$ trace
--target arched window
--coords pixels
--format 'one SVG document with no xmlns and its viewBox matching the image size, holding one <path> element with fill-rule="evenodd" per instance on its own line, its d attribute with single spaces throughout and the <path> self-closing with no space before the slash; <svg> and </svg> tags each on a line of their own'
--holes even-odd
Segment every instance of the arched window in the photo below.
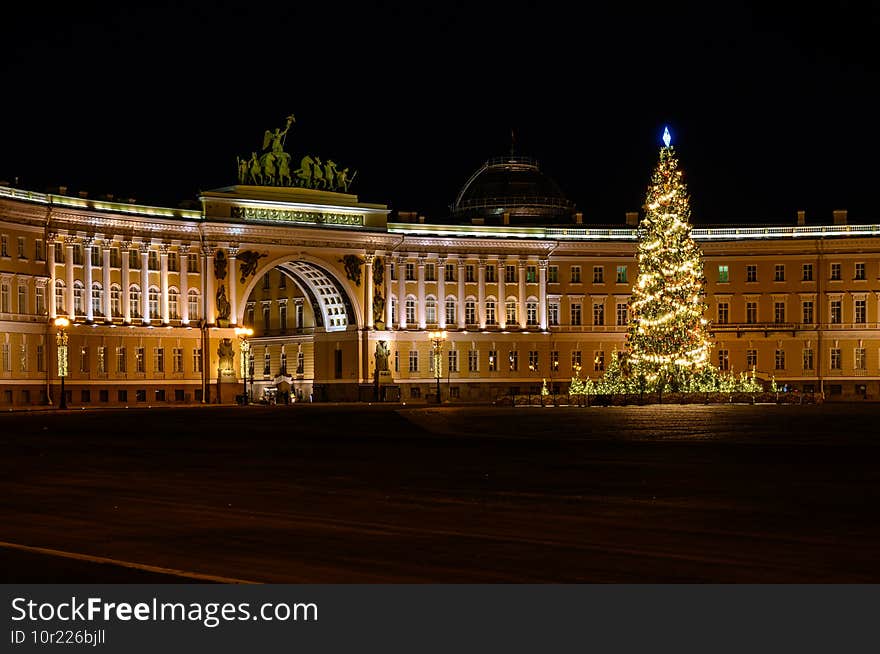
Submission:
<svg viewBox="0 0 880 654">
<path fill-rule="evenodd" d="M 538 325 L 538 301 L 534 298 L 529 298 L 526 303 L 526 309 L 527 325 L 532 326 Z"/>
<path fill-rule="evenodd" d="M 437 319 L 436 300 L 432 297 L 428 297 L 425 304 L 426 314 L 426 323 L 431 324 L 435 324 L 438 322 Z"/>
<path fill-rule="evenodd" d="M 506 324 L 511 325 L 517 323 L 517 303 L 515 299 L 508 299 L 506 302 Z"/>
<path fill-rule="evenodd" d="M 414 297 L 410 297 L 406 299 L 405 308 L 405 312 L 406 320 L 407 324 L 414 324 L 416 321 L 416 301 Z"/>
<path fill-rule="evenodd" d="M 446 320 L 447 324 L 452 324 L 456 323 L 456 301 L 454 297 L 448 297 L 446 301 Z"/>
<path fill-rule="evenodd" d="M 497 325 L 496 308 L 496 301 L 494 297 L 488 297 L 485 302 L 485 307 L 486 325 Z"/>
<path fill-rule="evenodd" d="M 189 320 L 200 320 L 200 298 L 199 293 L 195 288 L 188 291 L 188 306 Z"/>
<path fill-rule="evenodd" d="M 466 324 L 473 325 L 477 323 L 476 314 L 476 301 L 472 298 L 468 298 L 465 302 L 465 320 Z"/>
<path fill-rule="evenodd" d="M 137 318 L 141 317 L 141 292 L 139 286 L 135 284 L 130 286 L 129 293 L 129 297 L 130 313 L 132 318 Z"/>
<path fill-rule="evenodd" d="M 391 321 L 392 325 L 387 327 L 390 328 L 398 323 L 398 301 L 396 296 L 391 296 L 390 300 L 391 306 Z"/>
<path fill-rule="evenodd" d="M 149 288 L 148 298 L 149 304 L 149 310 L 150 318 L 153 319 L 160 317 L 159 306 L 159 289 L 154 286 Z"/>
<path fill-rule="evenodd" d="M 110 291 L 111 311 L 112 317 L 121 317 L 121 290 L 119 285 L 113 284 Z"/>
<path fill-rule="evenodd" d="M 180 320 L 180 315 L 179 304 L 180 296 L 178 290 L 175 288 L 170 288 L 168 292 L 168 298 L 169 316 L 170 320 Z"/>
<path fill-rule="evenodd" d="M 55 303 L 56 313 L 60 315 L 66 311 L 65 306 L 66 302 L 65 293 L 65 286 L 63 280 L 56 280 L 55 285 Z"/>
<path fill-rule="evenodd" d="M 91 293 L 92 311 L 94 316 L 104 316 L 103 301 L 103 292 L 101 283 L 93 282 Z"/>
<path fill-rule="evenodd" d="M 84 294 L 84 285 L 79 281 L 74 282 L 74 310 L 76 315 L 85 315 Z"/>
</svg>

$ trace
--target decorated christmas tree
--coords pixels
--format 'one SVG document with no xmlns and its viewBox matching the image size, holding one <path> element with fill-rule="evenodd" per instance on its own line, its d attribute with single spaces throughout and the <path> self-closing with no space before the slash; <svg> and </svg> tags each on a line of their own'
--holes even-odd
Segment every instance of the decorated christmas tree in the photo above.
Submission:
<svg viewBox="0 0 880 654">
<path fill-rule="evenodd" d="M 715 376 L 710 363 L 710 343 L 705 312 L 702 252 L 691 237 L 689 197 L 667 127 L 663 136 L 664 143 L 647 195 L 645 216 L 638 228 L 638 279 L 632 290 L 631 303 L 631 321 L 627 339 L 627 364 L 630 376 L 651 388 L 677 390 L 696 390 Z"/>
</svg>

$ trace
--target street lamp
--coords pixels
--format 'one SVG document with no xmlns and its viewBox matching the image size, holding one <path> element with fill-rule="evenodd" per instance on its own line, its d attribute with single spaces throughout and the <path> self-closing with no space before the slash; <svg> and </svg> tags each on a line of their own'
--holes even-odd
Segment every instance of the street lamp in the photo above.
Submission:
<svg viewBox="0 0 880 654">
<path fill-rule="evenodd" d="M 446 330 L 442 331 L 432 331 L 428 334 L 432 343 L 434 362 L 434 369 L 436 381 L 436 391 L 437 403 L 440 404 L 440 390 L 442 351 L 442 346 L 447 336 Z"/>
<path fill-rule="evenodd" d="M 66 330 L 70 326 L 70 322 L 67 318 L 59 317 L 54 320 L 54 324 L 57 329 L 56 336 L 58 373 L 61 383 L 61 393 L 59 409 L 67 409 L 67 404 L 64 385 L 65 379 L 68 374 L 68 334 Z"/>
<path fill-rule="evenodd" d="M 243 379 L 244 390 L 242 400 L 243 405 L 248 405 L 248 392 L 247 383 L 249 360 L 249 354 L 250 344 L 248 338 L 254 334 L 253 329 L 248 327 L 236 327 L 234 330 L 240 341 L 241 357 L 241 367 Z"/>
</svg>

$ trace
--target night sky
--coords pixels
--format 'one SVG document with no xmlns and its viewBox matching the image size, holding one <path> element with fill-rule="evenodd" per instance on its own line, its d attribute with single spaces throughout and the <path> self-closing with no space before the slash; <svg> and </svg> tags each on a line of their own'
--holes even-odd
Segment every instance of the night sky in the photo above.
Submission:
<svg viewBox="0 0 880 654">
<path fill-rule="evenodd" d="M 534 155 L 583 213 L 588 224 L 623 223 L 624 213 L 641 208 L 664 126 L 668 123 L 690 186 L 694 223 L 794 223 L 797 209 L 807 210 L 807 223 L 831 223 L 831 209 L 848 208 L 851 222 L 880 222 L 875 205 L 877 182 L 880 7 L 863 3 L 788 3 L 771 9 L 732 2 L 687 6 L 656 3 L 646 10 L 624 2 L 600 9 L 572 3 L 356 3 L 290 1 L 285 4 L 223 2 L 187 8 L 178 3 L 128 4 L 65 3 L 55 10 L 34 2 L 4 9 L 0 64 L 4 82 L 0 178 L 40 191 L 58 185 L 173 207 L 205 190 L 235 183 L 235 158 L 261 148 L 263 130 L 281 126 L 289 112 L 297 116 L 286 146 L 296 162 L 306 151 L 359 170 L 353 190 L 365 201 L 440 217 L 469 176 L 489 157 L 508 153 L 513 127 L 520 153 Z"/>
</svg>

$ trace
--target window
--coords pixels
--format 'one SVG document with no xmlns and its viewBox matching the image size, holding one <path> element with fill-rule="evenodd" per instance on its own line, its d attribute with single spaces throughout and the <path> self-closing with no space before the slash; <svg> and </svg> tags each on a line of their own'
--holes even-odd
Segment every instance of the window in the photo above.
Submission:
<svg viewBox="0 0 880 654">
<path fill-rule="evenodd" d="M 181 402 L 185 401 L 185 393 L 183 389 L 175 389 L 174 392 L 174 401 L 177 402 Z"/>
<path fill-rule="evenodd" d="M 399 351 L 395 349 L 394 354 L 394 372 L 399 372 Z"/>
<path fill-rule="evenodd" d="M 335 378 L 340 379 L 342 378 L 343 364 L 343 350 L 335 350 L 334 368 Z"/>
<path fill-rule="evenodd" d="M 431 263 L 425 263 L 425 280 L 430 282 L 436 281 L 436 269 L 435 264 Z"/>
<path fill-rule="evenodd" d="M 265 346 L 264 351 L 263 377 L 271 376 L 271 356 L 269 348 Z"/>
<path fill-rule="evenodd" d="M 616 283 L 627 283 L 627 265 L 618 265 L 616 269 Z"/>
<path fill-rule="evenodd" d="M 148 294 L 149 304 L 149 309 L 150 317 L 154 319 L 159 317 L 159 290 L 155 287 L 151 287 Z"/>
<path fill-rule="evenodd" d="M 159 253 L 155 250 L 150 249 L 148 253 L 148 269 L 152 271 L 159 270 Z"/>
<path fill-rule="evenodd" d="M 82 346 L 80 349 L 80 372 L 89 372 L 89 354 L 88 347 Z"/>
<path fill-rule="evenodd" d="M 100 316 L 104 316 L 103 305 L 103 293 L 101 285 L 97 283 L 93 283 L 91 293 L 91 299 L 93 315 Z"/>
<path fill-rule="evenodd" d="M 854 323 L 866 323 L 866 299 L 856 299 L 854 302 Z"/>
<path fill-rule="evenodd" d="M 11 372 L 11 364 L 10 347 L 9 343 L 2 343 L 2 370 L 5 372 Z"/>
<path fill-rule="evenodd" d="M 479 372 L 479 350 L 468 350 L 468 372 Z"/>
<path fill-rule="evenodd" d="M 426 311 L 426 322 L 429 324 L 433 324 L 437 323 L 436 299 L 432 298 L 427 298 L 425 307 Z"/>
<path fill-rule="evenodd" d="M 728 265 L 718 265 L 718 283 L 725 283 L 729 282 L 729 269 Z"/>
<path fill-rule="evenodd" d="M 496 312 L 496 304 L 494 300 L 490 300 L 485 302 L 486 325 L 497 325 Z"/>
<path fill-rule="evenodd" d="M 287 329 L 287 306 L 286 302 L 279 304 L 279 327 L 282 331 Z"/>
<path fill-rule="evenodd" d="M 8 250 L 8 236 L 4 234 L 5 235 L 0 235 L 0 256 L 5 257 L 9 257 Z"/>
<path fill-rule="evenodd" d="M 558 302 L 552 302 L 548 304 L 548 324 L 552 326 L 559 326 L 559 306 Z"/>
<path fill-rule="evenodd" d="M 830 368 L 838 370 L 842 368 L 841 352 L 841 348 L 831 348 L 830 353 Z"/>
<path fill-rule="evenodd" d="M 120 268 L 120 252 L 119 248 L 110 248 L 110 266 L 113 268 Z"/>
<path fill-rule="evenodd" d="M 603 372 L 605 369 L 605 355 L 604 351 L 596 351 L 594 354 L 594 371 L 599 372 Z"/>
<path fill-rule="evenodd" d="M 11 313 L 10 300 L 10 288 L 9 284 L 3 283 L 0 287 L 0 312 L 5 313 Z"/>
<path fill-rule="evenodd" d="M 785 353 L 783 349 L 775 349 L 775 370 L 785 370 Z"/>
<path fill-rule="evenodd" d="M 91 400 L 91 395 L 90 390 L 81 390 L 81 403 L 89 403 Z"/>
<path fill-rule="evenodd" d="M 296 305 L 295 322 L 295 327 L 300 330 L 304 325 L 304 306 L 301 302 Z M 392 308 L 395 309 L 395 304 L 396 303 L 392 302 Z M 392 316 L 395 317 L 396 315 L 396 310 Z"/>
<path fill-rule="evenodd" d="M 23 284 L 18 284 L 18 290 L 17 307 L 18 313 L 24 314 L 27 313 L 27 287 Z"/>
<path fill-rule="evenodd" d="M 472 300 L 468 300 L 465 304 L 465 314 L 466 324 L 471 325 L 476 324 L 476 303 Z"/>
<path fill-rule="evenodd" d="M 280 357 L 279 374 L 287 377 L 287 353 L 283 345 L 281 350 Z"/>
<path fill-rule="evenodd" d="M 304 374 L 304 354 L 302 350 L 301 345 L 297 353 L 297 363 L 296 374 Z"/>
<path fill-rule="evenodd" d="M 112 317 L 119 317 L 121 314 L 121 288 L 117 285 L 113 285 L 110 292 L 111 312 Z"/>
<path fill-rule="evenodd" d="M 445 264 L 445 281 L 455 281 L 455 264 Z"/>
<path fill-rule="evenodd" d="M 746 362 L 747 368 L 752 369 L 757 368 L 757 361 L 758 357 L 757 354 L 757 349 L 747 349 L 746 354 Z"/>
<path fill-rule="evenodd" d="M 136 373 L 145 373 L 145 347 L 136 347 Z"/>
<path fill-rule="evenodd" d="M 38 344 L 36 349 L 37 361 L 37 372 L 45 372 L 45 346 L 41 344 Z"/>
<path fill-rule="evenodd" d="M 172 368 L 174 373 L 183 373 L 183 352 L 182 348 L 173 348 L 172 353 Z"/>
<path fill-rule="evenodd" d="M 526 305 L 527 321 L 527 325 L 532 326 L 538 325 L 537 315 L 538 311 L 538 306 L 536 302 L 527 302 Z"/>
<path fill-rule="evenodd" d="M 757 302 L 752 301 L 748 301 L 746 304 L 746 322 L 749 324 L 757 324 Z"/>
<path fill-rule="evenodd" d="M 604 313 L 604 308 L 605 308 L 603 303 L 593 303 L 593 325 L 600 326 L 605 324 Z"/>
<path fill-rule="evenodd" d="M 465 268 L 465 282 L 472 282 L 476 281 L 475 278 L 475 274 L 474 265 L 468 264 Z"/>
<path fill-rule="evenodd" d="M 831 263 L 830 266 L 830 280 L 841 280 L 841 263 Z"/>
<path fill-rule="evenodd" d="M 123 403 L 128 401 L 128 395 L 127 390 L 118 390 L 117 393 L 117 401 Z"/>
<path fill-rule="evenodd" d="M 126 347 L 116 347 L 116 373 L 125 373 L 127 369 L 126 356 Z"/>
<path fill-rule="evenodd" d="M 570 303 L 570 325 L 577 326 L 582 324 L 582 307 L 580 303 Z"/>
<path fill-rule="evenodd" d="M 169 289 L 168 294 L 168 304 L 169 320 L 180 320 L 179 302 L 180 298 L 179 292 L 175 289 Z"/>
<path fill-rule="evenodd" d="M 814 357 L 812 348 L 805 348 L 802 352 L 802 362 L 804 370 L 814 370 Z"/>
<path fill-rule="evenodd" d="M 35 313 L 38 315 L 46 315 L 46 309 L 45 288 L 41 286 L 35 287 Z"/>
<path fill-rule="evenodd" d="M 410 373 L 418 372 L 419 368 L 419 362 L 418 351 L 412 349 L 409 353 L 409 357 L 408 362 L 409 366 L 408 369 Z"/>
<path fill-rule="evenodd" d="M 188 264 L 187 268 L 188 272 L 193 273 L 200 273 L 200 259 L 198 254 L 194 253 L 190 253 L 188 256 Z"/>
<path fill-rule="evenodd" d="M 854 280 L 866 280 L 866 272 L 865 263 L 855 263 L 855 269 Z"/>
<path fill-rule="evenodd" d="M 447 324 L 456 324 L 456 303 L 455 299 L 450 298 L 446 300 L 446 320 Z M 493 304 L 493 313 L 494 311 L 494 302 Z"/>
<path fill-rule="evenodd" d="M 459 372 L 458 361 L 458 350 L 448 350 L 448 371 L 451 373 L 455 373 Z"/>
<path fill-rule="evenodd" d="M 774 302 L 774 323 L 785 323 L 785 302 Z"/>
<path fill-rule="evenodd" d="M 410 262 L 405 263 L 405 281 L 411 281 L 415 280 L 415 271 L 414 264 Z"/>
<path fill-rule="evenodd" d="M 537 267 L 532 265 L 528 265 L 526 271 L 526 279 L 527 283 L 537 283 Z"/>
<path fill-rule="evenodd" d="M 746 265 L 746 282 L 757 282 L 757 265 L 753 264 Z"/>
<path fill-rule="evenodd" d="M 842 321 L 842 304 L 840 300 L 832 300 L 830 303 L 830 322 L 833 324 L 840 324 Z"/>
<path fill-rule="evenodd" d="M 498 364 L 497 357 L 497 350 L 490 350 L 488 353 L 488 368 L 490 372 L 494 372 L 498 370 L 497 366 Z"/>
<path fill-rule="evenodd" d="M 550 352 L 550 369 L 555 372 L 559 370 L 559 351 L 555 350 Z"/>
<path fill-rule="evenodd" d="M 728 302 L 719 302 L 717 308 L 717 320 L 718 324 L 727 324 L 729 321 L 729 306 Z"/>
<path fill-rule="evenodd" d="M 56 312 L 60 315 L 65 312 L 65 292 L 64 283 L 60 280 L 56 280 L 55 289 L 55 306 Z"/>
<path fill-rule="evenodd" d="M 128 251 L 129 265 L 129 269 L 136 270 L 140 268 L 140 261 L 137 249 L 131 249 Z"/>
<path fill-rule="evenodd" d="M 109 391 L 105 389 L 101 389 L 100 391 L 99 389 L 99 400 L 100 402 L 105 403 L 109 402 Z"/>
<path fill-rule="evenodd" d="M 581 283 L 581 266 L 571 266 L 570 271 L 570 283 Z"/>
<path fill-rule="evenodd" d="M 97 364 L 97 372 L 100 374 L 104 374 L 107 372 L 106 363 L 106 346 L 98 346 L 96 350 Z"/>
<path fill-rule="evenodd" d="M 509 369 L 511 372 L 518 371 L 518 350 L 510 350 L 508 360 L 509 358 Z"/>
<path fill-rule="evenodd" d="M 548 283 L 558 283 L 559 271 L 558 266 L 554 265 L 548 267 Z"/>
<path fill-rule="evenodd" d="M 17 237 L 17 257 L 20 259 L 26 259 L 25 250 L 25 237 Z"/>
<path fill-rule="evenodd" d="M 599 284 L 604 283 L 604 266 L 593 266 L 593 284 Z"/>
<path fill-rule="evenodd" d="M 854 368 L 858 370 L 866 370 L 866 349 L 863 347 L 856 347 L 854 350 Z"/>
<path fill-rule="evenodd" d="M 93 267 L 98 267 L 102 265 L 102 261 L 101 248 L 93 245 L 90 249 L 90 262 Z"/>
<path fill-rule="evenodd" d="M 263 277 L 263 290 L 267 290 L 271 288 L 271 284 L 270 273 L 266 272 Z"/>
<path fill-rule="evenodd" d="M 814 306 L 813 301 L 802 301 L 802 322 L 806 324 L 812 324 L 814 316 Z"/>
<path fill-rule="evenodd" d="M 38 238 L 35 242 L 35 257 L 34 257 L 36 261 L 44 261 L 45 257 L 45 249 L 44 242 Z"/>
<path fill-rule="evenodd" d="M 729 371 L 729 351 L 726 349 L 718 349 L 718 366 L 721 371 Z"/>
<path fill-rule="evenodd" d="M 199 295 L 198 291 L 193 289 L 193 290 L 188 291 L 187 297 L 189 317 L 189 320 L 196 321 L 200 319 L 200 308 Z"/>
<path fill-rule="evenodd" d="M 131 317 L 140 317 L 140 289 L 135 285 L 131 285 L 129 292 L 129 304 Z"/>
<path fill-rule="evenodd" d="M 496 283 L 496 267 L 493 265 L 489 265 L 485 268 L 486 272 L 485 281 L 491 283 Z"/>
<path fill-rule="evenodd" d="M 507 265 L 505 268 L 505 283 L 514 283 L 517 281 L 516 276 L 516 267 L 512 265 Z"/>
<path fill-rule="evenodd" d="M 409 324 L 414 324 L 416 321 L 416 301 L 412 298 L 407 298 L 405 305 L 405 312 L 406 322 Z"/>
<path fill-rule="evenodd" d="M 517 323 L 517 310 L 516 301 L 512 300 L 508 300 L 506 303 L 506 324 L 511 325 Z"/>
<path fill-rule="evenodd" d="M 84 296 L 84 285 L 77 280 L 74 284 L 74 310 L 77 315 L 84 315 L 85 311 Z"/>
<path fill-rule="evenodd" d="M 582 354 L 580 350 L 576 350 L 571 352 L 571 366 L 573 370 L 579 370 L 582 365 Z"/>
<path fill-rule="evenodd" d="M 144 389 L 138 389 L 140 390 L 136 390 L 136 402 L 146 402 L 146 390 Z"/>
<path fill-rule="evenodd" d="M 813 264 L 802 264 L 802 281 L 813 281 Z"/>
<path fill-rule="evenodd" d="M 179 272 L 179 261 L 177 252 L 172 251 L 168 253 L 167 263 L 168 271 Z"/>
<path fill-rule="evenodd" d="M 421 389 L 418 387 L 414 387 L 410 388 L 410 397 L 413 399 L 417 399 L 421 398 Z"/>
<path fill-rule="evenodd" d="M 281 289 L 286 289 L 287 287 L 286 283 L 287 277 L 285 274 L 281 273 L 279 275 L 279 281 L 278 288 Z"/>
<path fill-rule="evenodd" d="M 55 255 L 55 262 L 59 264 L 65 263 L 65 250 L 63 244 L 59 243 L 55 243 L 53 244 Z"/>
<path fill-rule="evenodd" d="M 775 264 L 774 269 L 774 281 L 778 282 L 785 281 L 785 264 Z"/>
</svg>

